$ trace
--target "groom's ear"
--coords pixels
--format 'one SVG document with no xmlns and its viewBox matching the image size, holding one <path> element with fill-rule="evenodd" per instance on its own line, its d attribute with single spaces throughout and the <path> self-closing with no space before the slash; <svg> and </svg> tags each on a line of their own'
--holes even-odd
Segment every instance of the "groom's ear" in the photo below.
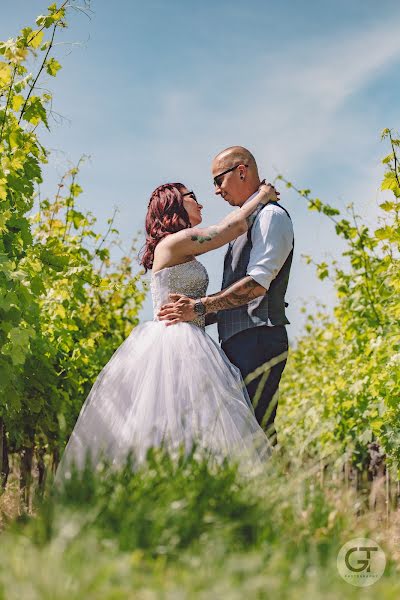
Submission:
<svg viewBox="0 0 400 600">
<path fill-rule="evenodd" d="M 246 167 L 243 165 L 241 165 L 238 167 L 240 179 L 243 181 L 245 179 Z"/>
</svg>

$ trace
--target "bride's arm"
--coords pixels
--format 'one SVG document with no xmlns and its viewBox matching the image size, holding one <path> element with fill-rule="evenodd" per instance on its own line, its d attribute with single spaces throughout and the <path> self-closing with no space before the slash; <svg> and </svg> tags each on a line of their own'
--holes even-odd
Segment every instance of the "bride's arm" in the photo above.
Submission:
<svg viewBox="0 0 400 600">
<path fill-rule="evenodd" d="M 168 244 L 170 250 L 183 256 L 201 255 L 202 254 L 218 248 L 232 241 L 247 231 L 251 225 L 252 221 L 252 216 L 259 204 L 266 204 L 271 201 L 277 200 L 276 190 L 271 184 L 262 184 L 257 195 L 243 206 L 232 212 L 218 224 L 205 228 L 201 228 L 195 227 L 183 230 L 167 237 L 164 244 Z"/>
</svg>

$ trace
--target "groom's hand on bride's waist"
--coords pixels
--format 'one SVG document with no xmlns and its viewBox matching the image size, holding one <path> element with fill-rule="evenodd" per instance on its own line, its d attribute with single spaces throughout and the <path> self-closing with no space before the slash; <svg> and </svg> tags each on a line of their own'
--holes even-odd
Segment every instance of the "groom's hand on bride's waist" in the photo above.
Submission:
<svg viewBox="0 0 400 600">
<path fill-rule="evenodd" d="M 198 317 L 194 309 L 195 300 L 186 296 L 179 294 L 170 294 L 169 298 L 171 302 L 163 305 L 158 312 L 157 316 L 160 321 L 165 321 L 167 326 L 170 325 L 181 322 L 187 322 L 192 321 Z"/>
<path fill-rule="evenodd" d="M 267 293 L 266 289 L 250 276 L 246 276 L 233 284 L 217 293 L 206 296 L 200 299 L 193 299 L 181 294 L 169 294 L 171 302 L 163 305 L 157 315 L 158 319 L 162 321 L 166 321 L 167 326 L 175 323 L 193 321 L 201 314 L 205 316 L 210 313 L 215 313 L 219 311 L 233 309 L 247 304 L 254 299 Z M 203 312 L 197 312 L 194 307 L 203 308 Z M 196 306 L 200 301 L 200 307 Z"/>
</svg>

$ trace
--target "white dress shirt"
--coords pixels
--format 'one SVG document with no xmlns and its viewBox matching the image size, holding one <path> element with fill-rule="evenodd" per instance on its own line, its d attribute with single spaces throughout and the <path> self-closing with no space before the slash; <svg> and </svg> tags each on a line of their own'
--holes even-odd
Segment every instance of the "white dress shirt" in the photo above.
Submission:
<svg viewBox="0 0 400 600">
<path fill-rule="evenodd" d="M 284 210 L 280 207 L 272 204 L 269 204 L 260 211 L 255 220 L 251 232 L 252 248 L 247 269 L 247 275 L 252 277 L 255 281 L 268 290 L 272 281 L 277 275 L 283 266 L 293 247 L 294 236 L 292 222 Z M 256 194 L 256 191 L 245 203 L 251 200 Z"/>
</svg>

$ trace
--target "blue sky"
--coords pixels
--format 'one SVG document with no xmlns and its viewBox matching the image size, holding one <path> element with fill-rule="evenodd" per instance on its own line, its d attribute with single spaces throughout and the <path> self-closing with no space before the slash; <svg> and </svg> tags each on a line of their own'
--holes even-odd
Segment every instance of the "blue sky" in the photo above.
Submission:
<svg viewBox="0 0 400 600">
<path fill-rule="evenodd" d="M 342 0 L 232 1 L 117 1 L 94 0 L 90 20 L 78 12 L 71 12 L 69 29 L 59 35 L 56 53 L 64 67 L 55 80 L 44 80 L 54 93 L 54 109 L 65 118 L 52 124 L 52 133 L 43 137 L 53 151 L 41 195 L 51 194 L 58 176 L 83 154 L 91 155 L 81 172 L 81 206 L 94 212 L 103 228 L 115 205 L 119 207 L 117 226 L 126 247 L 143 225 L 149 193 L 161 182 L 179 180 L 195 190 L 204 205 L 204 224 L 216 222 L 227 213 L 227 205 L 214 195 L 209 166 L 213 156 L 227 145 L 242 144 L 252 150 L 258 161 L 261 174 L 271 180 L 279 171 L 300 187 L 310 187 L 316 195 L 343 209 L 351 201 L 372 225 L 376 222 L 381 172 L 380 158 L 388 151 L 379 136 L 384 127 L 400 128 L 400 5 L 398 1 Z M 341 246 L 328 220 L 307 210 L 304 202 L 293 193 L 282 189 L 282 201 L 293 217 L 296 239 L 296 252 L 288 295 L 291 338 L 300 334 L 304 318 L 300 311 L 303 304 L 311 310 L 317 300 L 332 306 L 335 296 L 329 282 L 318 282 L 312 266 L 307 266 L 300 255 L 309 254 L 317 261 L 339 257 Z M 5 40 L 46 10 L 46 3 L 39 0 L 2 0 L 0 37 Z M 210 293 L 220 289 L 223 250 L 201 257 L 210 274 Z M 149 299 L 142 312 L 142 319 L 153 318 Z"/>
</svg>

